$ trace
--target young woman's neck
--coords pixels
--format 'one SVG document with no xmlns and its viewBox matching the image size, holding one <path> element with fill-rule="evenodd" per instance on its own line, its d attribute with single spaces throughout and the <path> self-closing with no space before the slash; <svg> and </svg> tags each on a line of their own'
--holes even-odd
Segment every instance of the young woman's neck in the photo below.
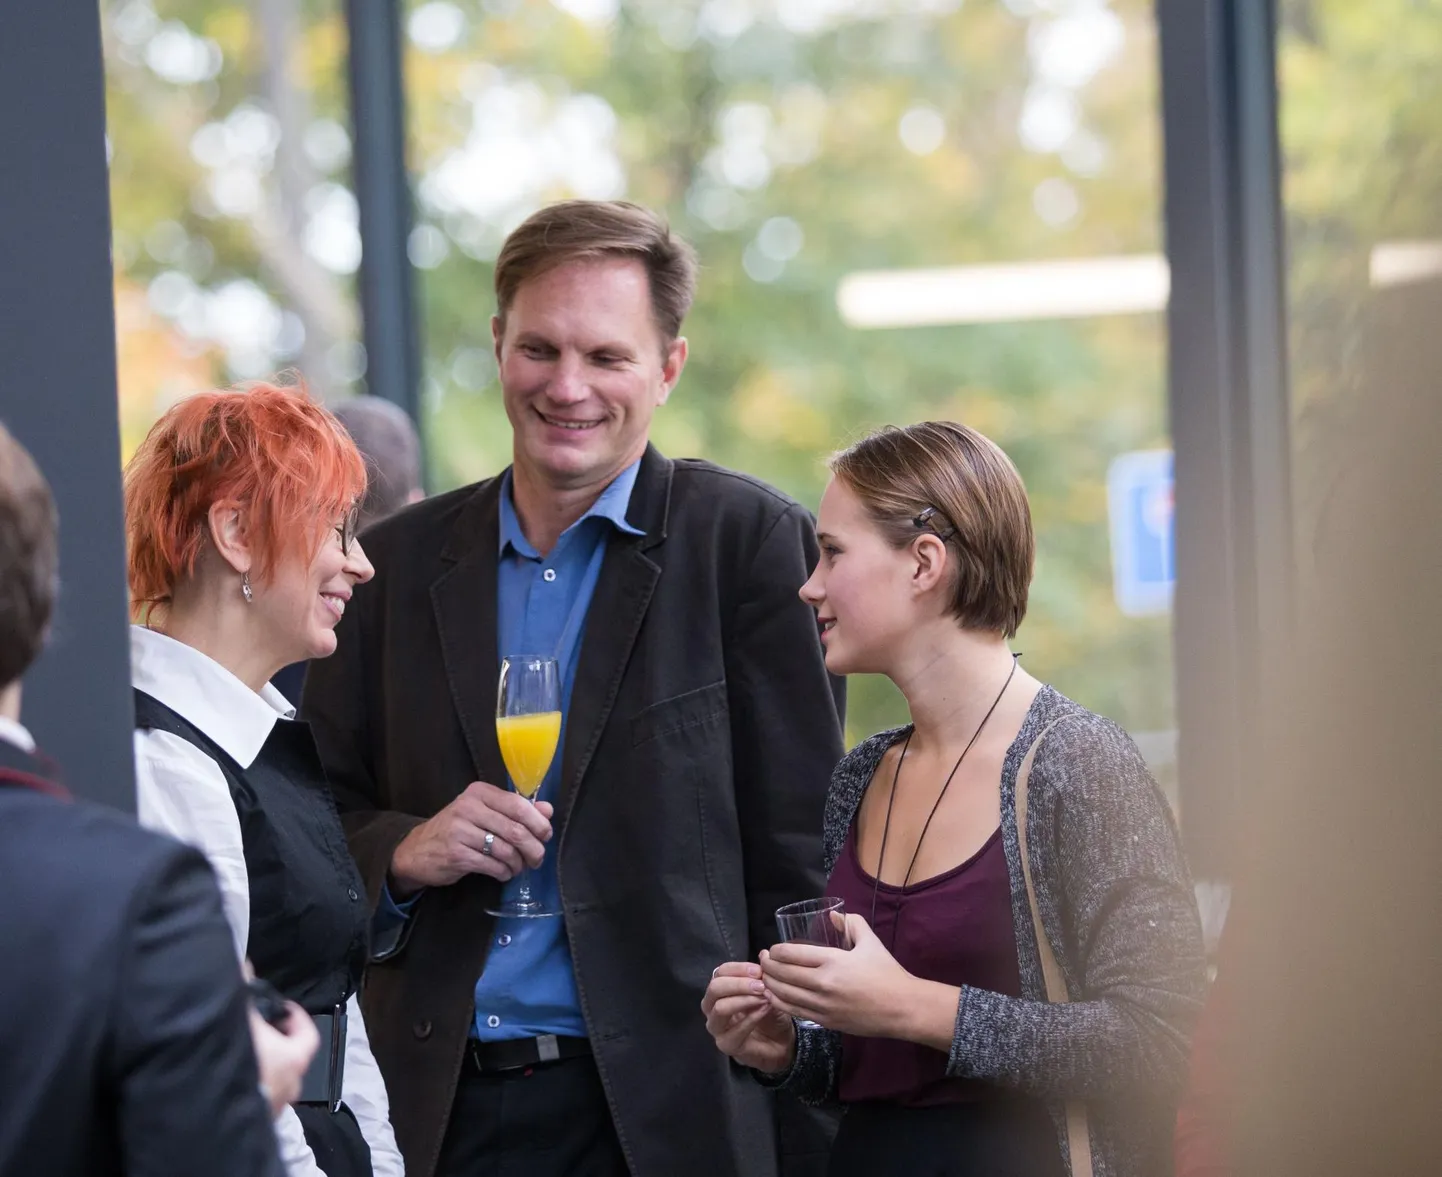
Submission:
<svg viewBox="0 0 1442 1177">
<path fill-rule="evenodd" d="M 904 654 L 890 676 L 906 698 L 915 728 L 914 745 L 920 747 L 944 747 L 960 738 L 969 740 L 999 697 L 1016 663 L 1006 641 L 998 635 L 963 630 L 950 619 L 942 619 L 916 634 L 909 653 Z M 1032 682 L 1031 677 L 1018 667 L 1007 691 L 1018 689 L 1018 681 Z"/>
<path fill-rule="evenodd" d="M 198 577 L 186 585 L 178 586 L 172 604 L 150 623 L 150 627 L 201 652 L 223 667 L 257 693 L 288 662 L 273 651 L 258 630 L 252 606 L 244 600 L 237 577 L 229 576 L 222 578 Z"/>
</svg>

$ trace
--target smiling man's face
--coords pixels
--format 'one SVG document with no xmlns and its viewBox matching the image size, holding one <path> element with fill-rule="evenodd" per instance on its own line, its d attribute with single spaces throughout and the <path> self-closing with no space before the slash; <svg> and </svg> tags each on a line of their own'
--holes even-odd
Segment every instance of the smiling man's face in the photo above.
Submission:
<svg viewBox="0 0 1442 1177">
<path fill-rule="evenodd" d="M 644 453 L 655 408 L 664 403 L 680 375 L 686 356 L 686 340 L 663 341 L 654 319 L 646 270 L 637 259 L 613 258 L 568 262 L 520 284 L 502 324 L 493 319 L 496 354 L 506 411 L 513 427 L 515 464 L 538 483 L 562 490 L 605 484 Z"/>
</svg>

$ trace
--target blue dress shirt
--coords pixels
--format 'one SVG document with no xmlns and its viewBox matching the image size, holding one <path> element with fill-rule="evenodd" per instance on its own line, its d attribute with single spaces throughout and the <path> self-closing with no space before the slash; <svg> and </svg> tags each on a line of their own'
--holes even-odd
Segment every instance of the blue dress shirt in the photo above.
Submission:
<svg viewBox="0 0 1442 1177">
<path fill-rule="evenodd" d="M 514 509 L 510 474 L 505 475 L 500 501 L 497 618 L 498 654 L 554 655 L 561 672 L 563 726 L 557 752 L 536 799 L 556 802 L 559 790 L 566 723 L 587 611 L 600 574 L 608 537 L 613 529 L 635 535 L 643 534 L 624 519 L 639 469 L 638 461 L 617 476 L 587 512 L 561 535 L 544 559 L 526 539 Z M 563 917 L 544 919 L 498 919 L 492 933 L 494 940 L 482 975 L 476 984 L 473 1035 L 484 1042 L 547 1034 L 586 1036 Z M 552 839 L 542 865 L 532 873 L 532 896 L 555 909 L 561 907 L 556 862 L 557 837 Z M 504 898 L 514 898 L 517 884 L 513 881 L 505 886 Z"/>
<path fill-rule="evenodd" d="M 621 472 L 582 517 L 564 532 L 544 559 L 526 539 L 514 509 L 510 472 L 505 474 L 500 499 L 497 605 L 498 649 L 501 658 L 511 654 L 551 655 L 557 659 L 561 674 L 563 723 L 557 753 L 536 798 L 554 803 L 558 794 L 570 701 L 586 618 L 612 530 L 641 535 L 624 517 L 639 469 L 639 460 Z M 485 1042 L 550 1034 L 586 1037 L 563 918 L 544 919 L 496 919 L 490 954 L 475 988 L 475 1014 L 470 1035 Z M 384 889 L 373 927 L 375 950 L 395 942 L 416 898 L 397 905 Z M 561 907 L 555 853 L 560 840 L 553 836 L 542 865 L 531 875 L 532 897 L 554 908 Z M 504 886 L 504 899 L 515 898 L 515 881 Z"/>
</svg>

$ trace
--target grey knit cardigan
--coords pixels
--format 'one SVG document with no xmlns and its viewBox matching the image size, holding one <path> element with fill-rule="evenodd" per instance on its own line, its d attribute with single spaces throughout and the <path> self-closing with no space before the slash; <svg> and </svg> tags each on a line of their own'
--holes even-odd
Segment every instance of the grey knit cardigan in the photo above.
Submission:
<svg viewBox="0 0 1442 1177">
<path fill-rule="evenodd" d="M 1004 760 L 1001 785 L 1001 819 L 1023 996 L 1014 997 L 963 987 L 947 1074 L 983 1080 L 1046 1100 L 1055 1122 L 1064 1159 L 1064 1101 L 1080 1098 L 1087 1103 L 1095 1177 L 1164 1177 L 1172 1172 L 1175 1111 L 1188 1066 L 1190 1036 L 1207 984 L 1202 936 L 1195 900 L 1172 814 L 1131 739 L 1116 725 L 1046 687 L 1041 688 Z M 862 796 L 884 752 L 910 731 L 902 728 L 877 734 L 854 748 L 834 770 L 824 818 L 825 868 L 831 873 Z M 1034 758 L 1029 783 L 1028 846 L 1042 924 L 1065 976 L 1070 1003 L 1048 1004 L 1018 852 L 1015 794 L 1016 775 L 1029 747 L 1050 726 Z M 798 1027 L 797 1056 L 788 1073 L 761 1078 L 818 1105 L 836 1099 L 842 1039 L 836 1032 Z"/>
</svg>

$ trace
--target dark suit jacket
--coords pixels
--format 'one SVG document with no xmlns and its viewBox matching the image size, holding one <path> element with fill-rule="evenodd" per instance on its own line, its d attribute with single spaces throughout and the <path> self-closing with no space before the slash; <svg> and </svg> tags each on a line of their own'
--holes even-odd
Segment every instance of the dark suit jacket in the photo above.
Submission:
<svg viewBox="0 0 1442 1177">
<path fill-rule="evenodd" d="M 203 856 L 107 810 L 67 802 L 19 784 L 0 781 L 0 1063 L 0 1177 L 280 1177 L 282 1171 L 268 1109 L 260 1096 L 240 974 L 215 881 Z M 0 742 L 0 773 L 39 768 L 9 743 Z"/>
<path fill-rule="evenodd" d="M 715 964 L 753 957 L 776 940 L 774 909 L 821 892 L 821 813 L 831 771 L 841 754 L 841 684 L 826 674 L 814 613 L 796 596 L 817 555 L 812 522 L 805 509 L 758 481 L 699 461 L 670 461 L 650 449 L 643 459 L 626 518 L 645 535 L 612 534 L 588 616 L 571 704 L 554 843 L 575 973 L 591 1043 L 634 1177 L 772 1177 L 777 1171 L 773 1097 L 714 1049 L 698 1006 Z M 374 902 L 400 838 L 477 779 L 505 783 L 494 723 L 498 667 L 496 614 L 499 478 L 418 504 L 367 533 L 376 579 L 357 593 L 341 624 L 338 654 L 311 665 L 304 704 Z M 446 1126 L 473 1011 L 473 985 L 484 967 L 498 883 L 474 875 L 421 897 L 403 950 L 370 969 L 365 1000 L 368 1030 L 390 1092 L 393 1125 L 411 1177 L 431 1177 Z"/>
</svg>

